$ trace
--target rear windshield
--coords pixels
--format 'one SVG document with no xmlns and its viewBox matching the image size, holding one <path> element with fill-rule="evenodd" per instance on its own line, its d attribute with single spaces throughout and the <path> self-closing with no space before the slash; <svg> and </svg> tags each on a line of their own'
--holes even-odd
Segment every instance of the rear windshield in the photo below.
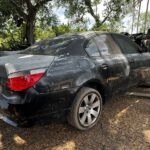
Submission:
<svg viewBox="0 0 150 150">
<path fill-rule="evenodd" d="M 32 54 L 37 55 L 35 54 L 40 55 L 51 55 L 55 56 L 64 55 L 69 55 L 69 48 L 73 42 L 74 43 L 77 39 L 78 38 L 74 36 L 66 37 L 60 37 L 62 36 L 51 39 L 48 39 L 38 42 L 25 50 L 26 51 L 21 52 L 21 54 Z"/>
</svg>

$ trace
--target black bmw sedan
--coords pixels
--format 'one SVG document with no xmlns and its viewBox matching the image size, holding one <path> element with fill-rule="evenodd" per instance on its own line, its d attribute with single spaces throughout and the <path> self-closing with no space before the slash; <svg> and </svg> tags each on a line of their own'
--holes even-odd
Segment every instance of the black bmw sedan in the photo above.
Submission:
<svg viewBox="0 0 150 150">
<path fill-rule="evenodd" d="M 65 114 L 68 121 L 68 123 L 81 130 L 86 130 L 92 128 L 99 120 L 104 101 L 111 97 L 127 91 L 128 88 L 150 82 L 150 53 L 146 52 L 142 52 L 138 45 L 131 41 L 128 37 L 115 33 L 93 32 L 87 32 L 83 33 L 67 34 L 50 39 L 44 40 L 35 44 L 24 51 L 14 55 L 2 57 L 0 59 L 0 119 L 14 126 L 22 126 L 31 121 L 36 120 L 47 118 L 56 114 Z"/>
</svg>

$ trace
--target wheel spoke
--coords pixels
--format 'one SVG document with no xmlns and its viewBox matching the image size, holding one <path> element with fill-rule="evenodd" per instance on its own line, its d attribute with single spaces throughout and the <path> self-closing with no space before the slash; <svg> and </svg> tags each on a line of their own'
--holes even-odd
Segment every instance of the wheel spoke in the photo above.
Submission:
<svg viewBox="0 0 150 150">
<path fill-rule="evenodd" d="M 96 97 L 96 94 L 92 94 L 90 101 L 92 103 L 93 103 Z"/>
<path fill-rule="evenodd" d="M 80 120 L 82 124 L 85 124 L 85 122 L 87 115 L 88 114 L 84 113 Z"/>
<path fill-rule="evenodd" d="M 92 117 L 91 114 L 88 114 L 88 124 L 90 125 L 92 121 Z"/>
<path fill-rule="evenodd" d="M 79 110 L 79 114 L 84 113 L 85 109 L 84 107 L 80 107 Z"/>
<path fill-rule="evenodd" d="M 100 103 L 101 102 L 97 101 L 96 102 L 92 104 L 92 108 L 100 107 Z"/>
<path fill-rule="evenodd" d="M 85 104 L 88 105 L 89 101 L 89 100 L 87 95 L 84 99 Z"/>
<path fill-rule="evenodd" d="M 98 115 L 98 112 L 93 109 L 89 112 L 95 117 L 99 116 Z"/>
</svg>

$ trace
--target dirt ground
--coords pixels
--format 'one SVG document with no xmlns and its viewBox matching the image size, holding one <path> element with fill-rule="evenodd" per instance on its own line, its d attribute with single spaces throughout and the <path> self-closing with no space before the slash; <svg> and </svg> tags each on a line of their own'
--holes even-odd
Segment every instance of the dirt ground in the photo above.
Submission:
<svg viewBox="0 0 150 150">
<path fill-rule="evenodd" d="M 84 132 L 78 131 L 65 123 L 50 123 L 49 125 L 39 126 L 37 125 L 31 128 L 24 129 L 16 128 L 10 126 L 0 121 L 0 143 L 1 149 L 12 150 L 22 149 L 27 150 L 76 150 L 74 149 L 81 150 L 141 150 L 150 150 L 150 99 L 130 97 L 123 97 L 115 98 L 107 101 L 103 108 L 103 112 L 100 120 L 98 124 L 94 128 L 89 131 Z M 150 93 L 150 91 L 146 90 L 146 92 Z"/>
</svg>

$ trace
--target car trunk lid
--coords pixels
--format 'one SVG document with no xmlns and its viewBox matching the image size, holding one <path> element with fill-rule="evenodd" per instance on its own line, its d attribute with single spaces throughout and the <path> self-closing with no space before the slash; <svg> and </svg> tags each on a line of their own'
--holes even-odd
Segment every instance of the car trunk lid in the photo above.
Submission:
<svg viewBox="0 0 150 150">
<path fill-rule="evenodd" d="M 0 86 L 2 86 L 4 88 L 14 91 L 22 91 L 27 89 L 31 87 L 43 77 L 46 72 L 48 68 L 52 63 L 55 57 L 53 56 L 34 55 L 16 54 L 18 55 L 15 55 L 3 57 L 0 58 Z"/>
<path fill-rule="evenodd" d="M 54 56 L 37 55 L 18 54 L 16 55 L 14 55 L 2 57 L 0 59 L 0 78 L 6 78 L 11 74 L 18 72 L 20 72 L 39 69 L 46 68 L 48 68 L 53 61 L 54 60 Z"/>
</svg>

